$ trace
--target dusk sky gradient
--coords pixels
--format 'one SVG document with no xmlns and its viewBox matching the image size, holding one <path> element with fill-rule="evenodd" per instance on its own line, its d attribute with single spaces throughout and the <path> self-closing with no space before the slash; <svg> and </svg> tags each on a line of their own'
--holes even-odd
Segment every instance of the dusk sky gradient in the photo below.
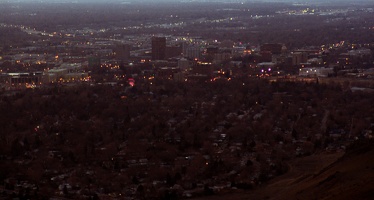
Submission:
<svg viewBox="0 0 374 200">
<path fill-rule="evenodd" d="M 358 2 L 370 2 L 373 0 L 0 0 L 0 4 L 2 2 L 55 2 L 73 2 L 77 3 L 84 2 L 103 2 L 101 3 L 108 2 L 106 3 L 113 2 L 164 2 L 353 2 L 351 3 Z"/>
</svg>

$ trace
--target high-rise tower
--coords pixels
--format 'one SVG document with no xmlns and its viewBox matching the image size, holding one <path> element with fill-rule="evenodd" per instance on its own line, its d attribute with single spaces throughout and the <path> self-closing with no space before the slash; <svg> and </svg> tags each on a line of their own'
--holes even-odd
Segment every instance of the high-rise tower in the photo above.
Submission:
<svg viewBox="0 0 374 200">
<path fill-rule="evenodd" d="M 152 60 L 164 60 L 166 55 L 165 56 L 166 48 L 166 38 L 164 37 L 153 37 L 152 40 Z"/>
<path fill-rule="evenodd" d="M 120 60 L 125 61 L 129 60 L 130 56 L 130 54 L 131 46 L 128 44 L 117 44 L 115 48 L 116 56 L 116 58 Z"/>
</svg>

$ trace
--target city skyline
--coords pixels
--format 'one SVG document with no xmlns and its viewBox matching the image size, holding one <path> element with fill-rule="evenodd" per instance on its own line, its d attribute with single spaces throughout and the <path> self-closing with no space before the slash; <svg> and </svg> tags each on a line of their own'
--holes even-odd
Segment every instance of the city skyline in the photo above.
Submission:
<svg viewBox="0 0 374 200">
<path fill-rule="evenodd" d="M 167 200 L 190 199 L 326 199 L 373 199 L 374 161 L 374 59 L 374 1 L 323 0 L 272 0 L 153 0 L 0 0 L 0 199 L 160 199 Z"/>
</svg>

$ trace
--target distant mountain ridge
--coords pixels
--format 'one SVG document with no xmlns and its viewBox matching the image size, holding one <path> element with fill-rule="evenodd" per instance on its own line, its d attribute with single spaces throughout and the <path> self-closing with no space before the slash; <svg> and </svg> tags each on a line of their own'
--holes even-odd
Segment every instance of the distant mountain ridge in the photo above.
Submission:
<svg viewBox="0 0 374 200">
<path fill-rule="evenodd" d="M 181 0 L 177 1 L 173 0 L 110 0 L 106 1 L 102 0 L 8 0 L 6 1 L 1 1 L 4 3 L 20 3 L 25 2 L 46 3 L 121 3 L 125 2 L 134 3 L 149 3 L 170 2 L 174 2 L 172 3 L 179 2 L 224 2 L 228 3 L 255 2 L 274 2 L 295 3 L 313 3 L 311 4 L 318 3 L 356 3 L 363 2 L 372 3 L 372 1 L 370 0 L 357 0 L 353 1 L 349 0 L 326 0 L 328 1 L 320 0 Z"/>
</svg>

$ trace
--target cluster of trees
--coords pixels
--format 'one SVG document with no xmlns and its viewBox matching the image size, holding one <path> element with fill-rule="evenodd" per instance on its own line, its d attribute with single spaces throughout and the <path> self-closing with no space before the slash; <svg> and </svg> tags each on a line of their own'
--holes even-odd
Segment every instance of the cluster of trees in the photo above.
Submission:
<svg viewBox="0 0 374 200">
<path fill-rule="evenodd" d="M 241 179 L 233 175 L 224 179 L 235 184 L 242 184 L 243 179 L 249 179 L 256 174 L 257 166 L 261 168 L 258 178 L 260 182 L 266 181 L 270 174 L 275 175 L 284 173 L 286 169 L 285 161 L 293 157 L 296 148 L 301 148 L 306 155 L 322 150 L 332 143 L 349 140 L 348 135 L 359 138 L 365 129 L 371 129 L 373 109 L 370 104 L 374 99 L 373 94 L 344 91 L 337 85 L 327 85 L 303 83 L 279 82 L 268 83 L 265 79 L 244 79 L 224 80 L 210 83 L 177 83 L 167 80 L 156 80 L 151 88 L 149 83 L 138 80 L 136 86 L 131 89 L 126 89 L 122 86 L 96 85 L 79 85 L 68 87 L 56 86 L 20 91 L 13 95 L 2 94 L 0 102 L 0 125 L 2 132 L 0 139 L 0 156 L 7 162 L 2 162 L 0 177 L 2 181 L 17 174 L 24 174 L 27 180 L 38 182 L 46 179 L 45 170 L 75 169 L 73 182 L 77 182 L 83 185 L 93 183 L 105 188 L 108 193 L 125 187 L 117 184 L 132 184 L 146 186 L 148 182 L 165 179 L 169 185 L 181 184 L 185 181 L 200 181 L 231 172 L 245 155 L 251 152 L 256 154 L 256 160 L 248 160 L 240 171 Z M 141 168 L 130 168 L 126 159 L 147 159 L 147 163 L 153 163 L 152 170 Z M 162 165 L 173 166 L 177 158 L 191 154 L 196 156 L 184 167 L 178 166 L 165 171 Z M 348 134 L 337 141 L 329 137 L 330 132 L 339 129 L 343 130 Z M 122 180 L 117 183 L 105 181 L 122 169 L 127 169 L 117 179 Z M 47 193 L 57 187 L 52 182 L 43 186 Z M 95 170 L 95 176 L 88 179 L 84 172 L 89 169 Z M 125 159 L 117 157 L 119 152 L 125 152 Z M 224 127 L 219 135 L 215 131 L 220 126 Z M 219 141 L 221 133 L 228 135 Z M 241 143 L 241 148 L 233 148 L 237 143 Z M 297 145 L 292 141 L 304 141 Z M 263 152 L 262 147 L 270 148 Z M 140 178 L 143 182 L 135 181 Z"/>
</svg>

